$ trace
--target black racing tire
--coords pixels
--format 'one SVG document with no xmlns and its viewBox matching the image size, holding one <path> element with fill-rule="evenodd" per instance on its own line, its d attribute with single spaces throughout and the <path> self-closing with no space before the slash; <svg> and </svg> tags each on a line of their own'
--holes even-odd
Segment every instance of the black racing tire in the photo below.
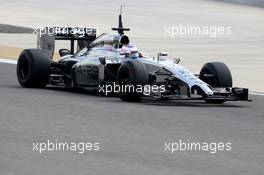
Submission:
<svg viewBox="0 0 264 175">
<path fill-rule="evenodd" d="M 120 67 L 117 74 L 117 83 L 122 86 L 128 85 L 132 85 L 135 87 L 138 85 L 144 86 L 145 85 L 149 82 L 149 73 L 145 65 L 139 61 L 137 60 L 128 60 L 124 62 Z M 129 90 L 127 90 L 124 92 L 123 93 L 122 90 L 119 92 L 119 96 L 123 101 L 132 102 L 140 102 L 142 97 L 143 93 L 137 92 L 136 91 L 132 92 L 126 92 Z"/>
<path fill-rule="evenodd" d="M 21 53 L 18 59 L 17 66 L 17 77 L 18 81 L 22 87 L 31 88 L 42 88 L 46 86 L 49 81 L 50 73 L 50 68 L 51 60 L 50 55 L 48 50 L 36 49 L 26 49 L 21 52 Z"/>
<path fill-rule="evenodd" d="M 206 63 L 202 68 L 200 72 L 200 79 L 207 83 L 208 84 L 212 87 L 232 87 L 233 85 L 232 76 L 230 71 L 226 64 L 219 62 L 208 62 L 210 63 Z M 210 74 L 214 76 L 209 78 L 204 76 L 206 74 Z"/>
<path fill-rule="evenodd" d="M 200 72 L 200 79 L 204 81 L 204 82 L 208 84 L 212 87 L 231 87 L 233 86 L 233 82 L 231 73 L 227 65 L 221 62 L 208 62 L 210 63 L 206 63 L 202 68 Z M 225 102 L 225 100 L 206 100 L 207 104 L 208 103 L 220 104 Z M 211 77 L 206 77 L 205 74 L 209 74 L 214 75 Z"/>
</svg>

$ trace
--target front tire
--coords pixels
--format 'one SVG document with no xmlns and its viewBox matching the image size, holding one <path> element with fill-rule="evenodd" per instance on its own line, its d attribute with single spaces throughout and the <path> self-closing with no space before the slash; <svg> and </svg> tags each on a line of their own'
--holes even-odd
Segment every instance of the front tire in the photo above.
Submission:
<svg viewBox="0 0 264 175">
<path fill-rule="evenodd" d="M 204 82 L 208 84 L 212 87 L 219 87 L 223 88 L 232 87 L 233 85 L 232 76 L 230 71 L 226 64 L 225 64 L 221 62 L 208 62 L 210 63 L 206 63 L 202 68 L 200 72 L 200 79 L 204 81 Z M 208 103 L 220 104 L 225 102 L 225 100 L 206 100 L 207 104 Z"/>
<path fill-rule="evenodd" d="M 121 86 L 132 86 L 136 87 L 139 85 L 143 87 L 144 85 L 148 83 L 149 79 L 149 74 L 147 69 L 145 65 L 139 61 L 137 60 L 128 60 L 124 62 L 120 67 L 117 74 L 117 83 Z M 127 91 L 129 90 L 125 88 L 125 92 L 122 92 L 122 89 L 119 93 L 119 97 L 124 101 L 131 102 L 137 102 L 141 101 L 141 96 L 142 98 L 143 93 L 134 91 L 134 92 Z"/>
<path fill-rule="evenodd" d="M 49 81 L 50 73 L 50 68 L 51 60 L 48 51 L 39 49 L 26 49 L 21 52 L 17 64 L 17 75 L 18 81 L 22 87 L 33 88 L 41 88 L 46 86 Z"/>
</svg>

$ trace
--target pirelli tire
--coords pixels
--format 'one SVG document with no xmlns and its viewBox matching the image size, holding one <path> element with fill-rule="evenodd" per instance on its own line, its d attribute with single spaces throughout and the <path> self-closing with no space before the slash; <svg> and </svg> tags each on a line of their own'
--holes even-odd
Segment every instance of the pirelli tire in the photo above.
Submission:
<svg viewBox="0 0 264 175">
<path fill-rule="evenodd" d="M 18 81 L 22 87 L 31 88 L 42 88 L 46 86 L 49 81 L 50 73 L 50 68 L 51 62 L 50 53 L 48 50 L 40 49 L 24 49 L 19 56 L 17 64 L 17 77 Z"/>
<path fill-rule="evenodd" d="M 219 87 L 223 88 L 227 87 L 231 87 L 233 86 L 233 82 L 231 72 L 227 66 L 227 65 L 221 62 L 208 62 L 210 63 L 206 63 L 202 68 L 200 72 L 200 79 L 207 83 L 208 84 L 212 87 Z M 225 102 L 225 100 L 206 100 L 207 103 L 215 103 L 220 104 Z M 207 75 L 212 75 L 210 76 L 205 76 Z"/>
<path fill-rule="evenodd" d="M 137 60 L 128 60 L 123 63 L 122 64 L 119 69 L 117 75 L 117 83 L 122 86 L 125 87 L 127 86 L 125 85 L 135 86 L 133 87 L 142 86 L 142 87 L 147 84 L 148 84 L 149 80 L 149 73 L 145 65 L 139 61 Z M 132 92 L 125 88 L 123 88 L 123 90 L 126 89 L 125 92 L 121 90 L 119 93 L 119 97 L 124 101 L 129 102 L 138 102 L 142 100 L 142 98 L 143 92 L 139 92 L 135 91 Z"/>
</svg>

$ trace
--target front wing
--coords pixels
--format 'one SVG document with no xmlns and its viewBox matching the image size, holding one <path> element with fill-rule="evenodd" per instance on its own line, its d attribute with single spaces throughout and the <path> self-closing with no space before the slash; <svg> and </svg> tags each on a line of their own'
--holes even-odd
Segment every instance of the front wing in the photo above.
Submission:
<svg viewBox="0 0 264 175">
<path fill-rule="evenodd" d="M 224 92 L 218 91 L 214 91 L 213 95 L 208 96 L 190 97 L 185 97 L 174 95 L 164 97 L 162 96 L 144 96 L 144 99 L 161 100 L 207 100 L 232 101 L 253 101 L 249 99 L 249 92 L 247 88 L 243 88 L 235 87 L 233 88 L 228 89 L 228 91 Z"/>
</svg>

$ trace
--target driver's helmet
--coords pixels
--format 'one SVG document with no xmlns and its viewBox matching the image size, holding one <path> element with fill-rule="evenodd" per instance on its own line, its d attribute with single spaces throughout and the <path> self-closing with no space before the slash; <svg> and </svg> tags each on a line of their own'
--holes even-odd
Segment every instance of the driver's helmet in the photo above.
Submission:
<svg viewBox="0 0 264 175">
<path fill-rule="evenodd" d="M 122 55 L 126 55 L 126 57 L 128 57 L 132 59 L 138 59 L 139 57 L 139 55 L 137 47 L 133 45 L 128 44 L 128 45 L 121 46 L 123 47 L 120 49 L 120 54 Z"/>
</svg>

